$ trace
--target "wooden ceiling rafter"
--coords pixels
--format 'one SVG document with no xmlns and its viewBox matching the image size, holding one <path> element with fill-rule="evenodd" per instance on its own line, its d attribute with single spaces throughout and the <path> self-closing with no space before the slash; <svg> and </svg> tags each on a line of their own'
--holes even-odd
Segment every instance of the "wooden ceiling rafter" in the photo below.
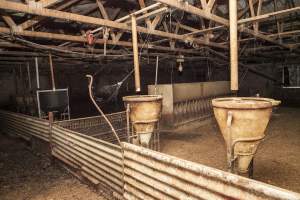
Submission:
<svg viewBox="0 0 300 200">
<path fill-rule="evenodd" d="M 137 3 L 141 9 L 132 13 L 136 15 L 138 24 L 137 31 L 146 35 L 152 35 L 154 39 L 147 41 L 148 45 L 142 44 L 138 45 L 158 51 L 181 52 L 197 52 L 197 48 L 202 46 L 206 46 L 220 50 L 223 49 L 228 49 L 227 43 L 222 41 L 226 40 L 226 30 L 229 25 L 229 20 L 216 14 L 218 0 L 199 0 L 201 6 L 197 7 L 188 3 L 187 1 L 169 0 L 155 0 L 157 3 L 147 6 L 144 0 L 138 0 Z M 131 25 L 130 14 L 116 20 L 110 16 L 102 0 L 95 0 L 95 5 L 100 11 L 102 18 L 91 17 L 64 11 L 68 8 L 77 4 L 80 0 L 61 1 L 59 0 L 41 0 L 37 2 L 29 1 L 25 4 L 4 0 L 0 0 L 0 8 L 34 15 L 38 15 L 29 19 L 18 25 L 14 22 L 12 17 L 7 15 L 2 15 L 9 28 L 0 27 L 0 32 L 8 34 L 7 30 L 16 35 L 40 38 L 60 40 L 65 41 L 60 47 L 70 47 L 86 41 L 84 35 L 57 34 L 49 32 L 38 32 L 26 30 L 33 26 L 38 25 L 43 19 L 50 18 L 74 21 L 74 22 L 99 26 L 100 27 L 91 31 L 97 35 L 101 35 L 102 28 L 107 28 L 110 38 L 105 40 L 97 39 L 95 44 L 104 44 L 122 46 L 131 48 L 130 41 L 121 41 L 125 32 L 130 34 L 131 30 Z M 285 17 L 300 10 L 300 7 L 293 7 L 290 5 L 287 9 L 279 10 L 277 8 L 271 12 L 262 14 L 263 0 L 244 0 L 247 4 L 238 13 L 238 21 L 239 25 L 238 30 L 243 33 L 244 38 L 241 38 L 240 43 L 247 41 L 253 40 L 253 37 L 269 43 L 274 44 L 287 49 L 294 50 L 300 45 L 286 44 L 287 38 L 295 37 L 299 34 L 299 30 L 295 30 L 283 31 L 283 23 L 278 25 L 277 17 L 281 16 Z M 174 30 L 170 31 L 166 29 L 166 23 L 163 19 L 163 14 L 173 8 L 200 17 L 202 27 L 200 28 L 177 21 L 170 24 Z M 277 22 L 277 31 L 274 33 L 263 33 L 259 27 L 264 22 L 276 18 Z M 196 44 L 196 49 L 186 49 L 188 46 L 175 48 L 175 41 L 181 41 L 181 44 Z M 220 30 L 224 33 L 218 34 Z M 128 34 L 124 35 L 125 40 Z M 163 44 L 160 46 L 156 44 Z"/>
</svg>

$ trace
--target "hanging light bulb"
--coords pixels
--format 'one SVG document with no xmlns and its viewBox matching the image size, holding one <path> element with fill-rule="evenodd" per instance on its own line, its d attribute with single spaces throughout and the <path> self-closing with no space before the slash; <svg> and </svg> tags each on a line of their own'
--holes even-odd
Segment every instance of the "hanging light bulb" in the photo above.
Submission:
<svg viewBox="0 0 300 200">
<path fill-rule="evenodd" d="M 179 64 L 178 71 L 181 72 L 183 71 L 183 66 L 181 62 Z"/>
<path fill-rule="evenodd" d="M 184 56 L 183 55 L 179 55 L 176 60 L 179 65 L 178 66 L 178 71 L 180 72 L 184 71 L 183 70 Z"/>
</svg>

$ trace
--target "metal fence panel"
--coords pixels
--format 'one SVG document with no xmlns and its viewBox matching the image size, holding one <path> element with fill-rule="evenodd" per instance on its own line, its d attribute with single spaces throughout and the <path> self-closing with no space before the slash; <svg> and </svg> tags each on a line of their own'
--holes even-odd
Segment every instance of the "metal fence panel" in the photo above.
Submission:
<svg viewBox="0 0 300 200">
<path fill-rule="evenodd" d="M 300 195 L 289 191 L 266 184 L 253 180 L 242 177 L 209 167 L 184 160 L 127 143 L 123 143 L 124 153 L 124 173 L 125 187 L 124 195 L 125 199 L 173 199 L 187 200 L 200 199 L 212 200 L 225 199 L 243 199 L 247 200 L 254 199 L 270 199 L 293 200 L 300 200 Z"/>
<path fill-rule="evenodd" d="M 91 117 L 81 118 L 56 122 L 54 123 L 62 127 L 94 137 L 111 143 L 117 143 L 117 140 L 114 135 L 111 129 L 105 120 L 102 116 L 93 116 L 95 117 Z M 106 115 L 107 117 L 114 127 L 121 141 L 127 141 L 128 139 L 127 132 L 126 113 L 124 110 L 123 112 L 119 112 Z"/>
</svg>

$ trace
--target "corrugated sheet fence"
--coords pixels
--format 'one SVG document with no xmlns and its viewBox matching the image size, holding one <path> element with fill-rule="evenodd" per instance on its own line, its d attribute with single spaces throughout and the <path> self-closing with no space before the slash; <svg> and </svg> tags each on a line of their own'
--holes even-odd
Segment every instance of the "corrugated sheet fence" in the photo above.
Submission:
<svg viewBox="0 0 300 200">
<path fill-rule="evenodd" d="M 105 190 L 113 194 L 118 197 L 123 195 L 123 159 L 122 150 L 119 146 L 88 136 L 54 125 L 51 132 L 52 148 L 52 153 L 54 156 L 68 164 L 77 170 L 83 176 L 89 180 L 96 185 L 100 184 L 105 187 Z"/>
<path fill-rule="evenodd" d="M 124 197 L 129 200 L 134 199 L 140 199 L 187 200 L 194 200 L 203 199 L 208 200 L 241 199 L 250 200 L 271 199 L 300 200 L 300 195 L 292 192 L 253 180 L 245 178 L 219 170 L 184 160 L 130 144 L 124 142 L 123 146 L 124 150 L 124 173 L 125 187 Z"/>
<path fill-rule="evenodd" d="M 33 136 L 49 142 L 52 150 L 52 155 L 62 161 L 73 169 L 78 174 L 86 178 L 94 184 L 99 186 L 112 196 L 122 199 L 151 199 L 174 200 L 172 199 L 187 200 L 206 199 L 210 200 L 229 199 L 243 199 L 247 200 L 254 199 L 300 200 L 300 194 L 292 192 L 253 180 L 245 178 L 219 170 L 184 160 L 127 143 L 122 142 L 122 147 L 60 126 L 57 123 L 50 126 L 48 121 L 42 120 L 24 115 L 4 111 L 0 111 L 0 120 L 1 130 L 12 134 L 16 134 L 28 140 Z"/>
<path fill-rule="evenodd" d="M 29 140 L 33 136 L 34 136 L 45 141 L 49 141 L 49 122 L 46 120 L 41 119 L 21 114 L 0 110 L 0 120 L 1 130 L 4 131 L 9 134 L 16 134 L 24 139 Z"/>
</svg>

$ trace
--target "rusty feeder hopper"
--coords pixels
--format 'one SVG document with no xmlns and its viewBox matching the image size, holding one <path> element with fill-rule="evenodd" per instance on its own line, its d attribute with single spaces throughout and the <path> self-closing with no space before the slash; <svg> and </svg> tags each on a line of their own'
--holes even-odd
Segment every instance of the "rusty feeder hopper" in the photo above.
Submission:
<svg viewBox="0 0 300 200">
<path fill-rule="evenodd" d="M 228 166 L 231 172 L 235 172 L 235 168 L 237 168 L 237 172 L 242 174 L 249 173 L 249 167 L 251 162 L 252 164 L 253 157 L 261 140 L 265 137 L 264 133 L 271 116 L 273 106 L 278 106 L 281 102 L 272 99 L 249 97 L 231 97 L 227 98 L 219 98 L 212 100 L 214 114 L 226 143 Z M 252 172 L 250 172 L 250 176 L 252 176 Z"/>
<path fill-rule="evenodd" d="M 137 95 L 135 96 L 129 96 L 123 97 L 123 100 L 127 109 L 130 121 L 133 127 L 133 132 L 138 136 L 140 144 L 143 146 L 148 147 L 151 137 L 156 128 L 160 118 L 162 109 L 162 95 Z"/>
</svg>

